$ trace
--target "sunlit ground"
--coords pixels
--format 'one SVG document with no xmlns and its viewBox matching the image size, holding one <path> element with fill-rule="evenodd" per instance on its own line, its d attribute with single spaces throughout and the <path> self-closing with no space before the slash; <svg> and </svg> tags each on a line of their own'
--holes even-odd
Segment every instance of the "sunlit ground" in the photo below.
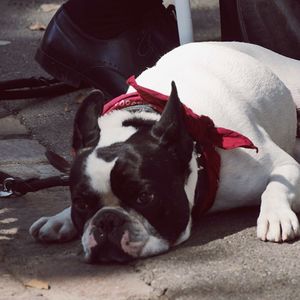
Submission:
<svg viewBox="0 0 300 300">
<path fill-rule="evenodd" d="M 1 209 L 0 210 L 0 240 L 10 240 L 14 238 L 18 231 L 18 228 L 13 225 L 19 220 L 16 218 L 9 217 L 7 218 L 4 216 L 8 214 L 13 214 L 14 209 L 10 208 L 11 209 L 5 208 Z"/>
</svg>

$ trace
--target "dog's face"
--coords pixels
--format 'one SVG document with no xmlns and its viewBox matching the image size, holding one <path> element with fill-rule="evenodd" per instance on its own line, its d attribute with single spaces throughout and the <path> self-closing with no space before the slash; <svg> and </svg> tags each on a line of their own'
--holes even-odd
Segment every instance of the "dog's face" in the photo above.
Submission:
<svg viewBox="0 0 300 300">
<path fill-rule="evenodd" d="M 103 100 L 100 93 L 94 92 L 82 104 L 75 118 L 73 144 L 75 150 L 78 154 L 74 161 L 71 172 L 72 220 L 82 236 L 82 242 L 87 262 L 116 261 L 123 262 L 133 258 L 150 256 L 167 251 L 171 246 L 179 243 L 187 238 L 190 232 L 191 221 L 190 205 L 185 190 L 190 171 L 189 166 L 193 149 L 193 142 L 186 131 L 180 102 L 174 84 L 172 93 L 159 121 L 139 119 L 135 117 L 129 118 L 121 124 L 125 128 L 131 126 L 134 130 L 132 135 L 124 141 L 101 147 L 101 132 L 97 120 L 102 110 Z"/>
</svg>

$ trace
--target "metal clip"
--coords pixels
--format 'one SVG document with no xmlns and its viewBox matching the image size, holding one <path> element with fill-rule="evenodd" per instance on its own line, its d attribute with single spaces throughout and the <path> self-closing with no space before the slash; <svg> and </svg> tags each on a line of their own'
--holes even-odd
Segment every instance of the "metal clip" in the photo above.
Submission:
<svg viewBox="0 0 300 300">
<path fill-rule="evenodd" d="M 13 190 L 12 189 L 12 183 L 16 180 L 13 178 L 6 178 L 0 186 L 0 198 L 4 198 L 9 197 L 14 194 Z"/>
</svg>

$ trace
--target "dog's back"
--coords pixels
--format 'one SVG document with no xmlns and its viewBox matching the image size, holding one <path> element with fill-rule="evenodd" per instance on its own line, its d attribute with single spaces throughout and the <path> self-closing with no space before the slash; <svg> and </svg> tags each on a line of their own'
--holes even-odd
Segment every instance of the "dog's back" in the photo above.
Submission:
<svg viewBox="0 0 300 300">
<path fill-rule="evenodd" d="M 156 66 L 144 72 L 138 79 L 139 84 L 143 85 L 166 94 L 170 94 L 170 81 L 175 80 L 181 101 L 194 110 L 198 114 L 209 115 L 217 126 L 230 128 L 250 137 L 255 143 L 259 143 L 260 134 L 256 134 L 255 127 L 260 126 L 270 135 L 275 142 L 286 151 L 290 153 L 293 149 L 296 123 L 295 107 L 289 91 L 285 85 L 269 67 L 249 54 L 240 51 L 244 49 L 235 49 L 237 44 L 241 48 L 249 49 L 249 44 L 235 43 L 212 43 L 194 43 L 177 48 L 160 60 Z M 257 46 L 260 52 L 266 51 L 272 52 Z"/>
<path fill-rule="evenodd" d="M 249 55 L 258 60 L 262 63 L 268 67 L 281 79 L 291 92 L 294 102 L 299 109 L 300 105 L 300 61 L 286 57 L 262 47 L 253 44 L 234 42 L 227 42 L 222 44 L 226 47 L 240 51 Z"/>
</svg>

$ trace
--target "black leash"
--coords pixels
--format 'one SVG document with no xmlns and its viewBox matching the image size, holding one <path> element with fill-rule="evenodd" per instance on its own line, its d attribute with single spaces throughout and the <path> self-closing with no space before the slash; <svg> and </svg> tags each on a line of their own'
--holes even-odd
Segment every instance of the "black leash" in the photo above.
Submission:
<svg viewBox="0 0 300 300">
<path fill-rule="evenodd" d="M 4 172 L 0 171 L 0 198 L 6 198 L 12 196 L 20 196 L 24 195 L 29 192 L 35 192 L 40 190 L 49 188 L 57 186 L 69 186 L 69 179 L 70 163 L 68 162 L 62 157 L 52 151 L 46 150 L 46 156 L 51 165 L 52 165 L 57 169 L 66 174 L 44 178 L 36 178 L 22 179 L 18 177 L 11 176 L 11 175 Z"/>
<path fill-rule="evenodd" d="M 46 178 L 41 179 L 39 178 L 21 179 L 17 177 L 13 177 L 6 173 L 0 171 L 0 178 L 2 178 L 0 186 L 0 198 L 4 198 L 12 196 L 19 196 L 24 195 L 29 192 L 35 192 L 40 190 L 57 186 L 69 186 L 69 175 L 54 176 Z"/>
<path fill-rule="evenodd" d="M 58 79 L 39 77 L 40 78 L 32 77 L 30 78 L 2 81 L 0 83 L 0 100 L 10 100 L 25 99 L 45 97 L 50 97 L 57 96 L 73 92 L 84 87 L 75 88 L 57 80 Z"/>
</svg>

